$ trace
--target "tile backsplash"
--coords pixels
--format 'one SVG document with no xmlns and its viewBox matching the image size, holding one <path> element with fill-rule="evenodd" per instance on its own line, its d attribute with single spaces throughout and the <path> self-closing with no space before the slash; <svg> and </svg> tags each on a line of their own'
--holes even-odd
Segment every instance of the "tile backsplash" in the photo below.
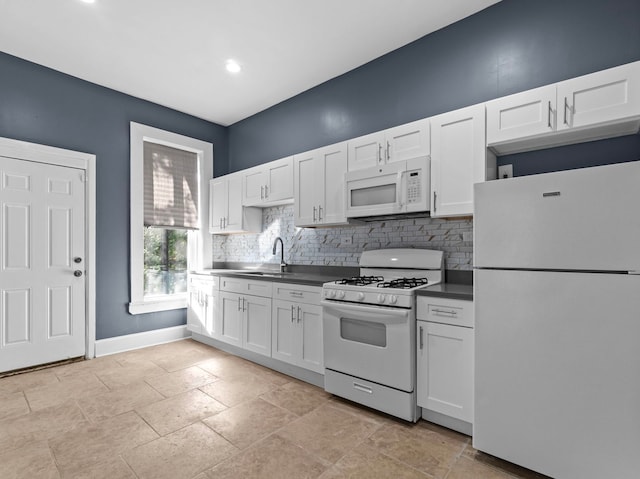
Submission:
<svg viewBox="0 0 640 479">
<path fill-rule="evenodd" d="M 285 261 L 289 264 L 342 266 L 357 266 L 362 250 L 411 247 L 441 250 L 445 252 L 445 270 L 472 270 L 472 219 L 468 217 L 452 219 L 413 218 L 384 220 L 345 226 L 321 228 L 298 228 L 294 226 L 293 204 L 263 209 L 263 232 L 256 234 L 215 235 L 213 241 L 213 262 L 236 262 L 279 263 L 280 246 L 276 256 L 272 254 L 273 242 L 278 235 L 283 239 L 285 248 Z"/>
</svg>

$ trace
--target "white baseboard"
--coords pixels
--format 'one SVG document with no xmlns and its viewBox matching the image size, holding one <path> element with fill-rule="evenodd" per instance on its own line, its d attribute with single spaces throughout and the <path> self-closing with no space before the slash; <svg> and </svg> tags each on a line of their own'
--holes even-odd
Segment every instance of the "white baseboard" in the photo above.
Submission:
<svg viewBox="0 0 640 479">
<path fill-rule="evenodd" d="M 185 339 L 191 337 L 191 333 L 185 325 L 173 327 L 121 336 L 99 340 L 95 340 L 95 357 L 103 356 L 160 344 Z"/>
</svg>

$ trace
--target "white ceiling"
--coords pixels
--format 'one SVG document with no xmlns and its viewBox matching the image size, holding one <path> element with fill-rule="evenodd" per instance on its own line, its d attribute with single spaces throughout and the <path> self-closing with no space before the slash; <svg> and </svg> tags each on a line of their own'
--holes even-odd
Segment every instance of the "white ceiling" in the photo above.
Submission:
<svg viewBox="0 0 640 479">
<path fill-rule="evenodd" d="M 79 0 L 0 0 L 0 50 L 71 75 L 223 125 L 229 125 L 359 66 L 495 3 L 500 0 L 100 0 L 90 5 Z M 228 58 L 236 59 L 244 69 L 238 74 L 229 74 L 224 67 Z"/>
</svg>

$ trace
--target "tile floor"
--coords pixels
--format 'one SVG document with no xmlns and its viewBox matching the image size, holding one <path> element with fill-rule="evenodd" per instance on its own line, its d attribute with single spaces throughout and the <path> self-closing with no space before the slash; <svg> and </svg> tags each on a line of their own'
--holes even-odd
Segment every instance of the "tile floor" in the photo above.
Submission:
<svg viewBox="0 0 640 479">
<path fill-rule="evenodd" d="M 423 421 L 413 425 L 336 398 L 318 388 L 191 340 L 182 341 L 32 372 L 0 379 L 0 478 L 151 478 L 155 479 L 282 478 L 393 478 L 488 479 L 540 478 L 544 477 L 473 450 L 470 438 Z"/>
</svg>

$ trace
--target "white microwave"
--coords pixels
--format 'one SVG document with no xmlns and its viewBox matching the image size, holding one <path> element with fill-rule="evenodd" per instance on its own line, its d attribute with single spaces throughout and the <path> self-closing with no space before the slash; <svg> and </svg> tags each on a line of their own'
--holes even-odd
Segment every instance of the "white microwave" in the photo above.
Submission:
<svg viewBox="0 0 640 479">
<path fill-rule="evenodd" d="M 352 171 L 345 173 L 346 199 L 346 214 L 347 218 L 429 211 L 430 187 L 430 157 L 421 157 L 408 160 L 393 162 L 385 165 Z"/>
</svg>

